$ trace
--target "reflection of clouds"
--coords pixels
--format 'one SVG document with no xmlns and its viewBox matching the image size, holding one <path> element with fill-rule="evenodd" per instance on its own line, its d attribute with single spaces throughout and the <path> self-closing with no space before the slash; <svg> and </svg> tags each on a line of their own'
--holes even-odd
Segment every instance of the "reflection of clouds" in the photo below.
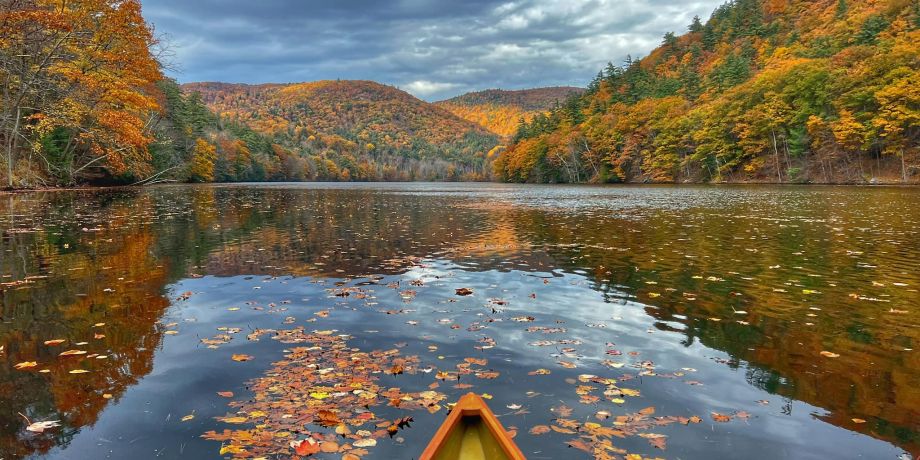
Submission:
<svg viewBox="0 0 920 460">
<path fill-rule="evenodd" d="M 194 408 L 202 421 L 225 413 L 224 401 L 197 405 L 189 401 L 209 401 L 215 390 L 232 390 L 245 397 L 244 381 L 257 376 L 290 346 L 264 336 L 260 342 L 248 342 L 244 335 L 254 328 L 336 330 L 353 337 L 348 343 L 363 350 L 390 349 L 398 342 L 406 342 L 405 355 L 418 354 L 424 364 L 450 370 L 466 357 L 487 358 L 489 367 L 502 372 L 497 380 L 481 380 L 469 375 L 461 381 L 474 384 L 473 391 L 492 393 L 498 413 L 509 403 L 522 403 L 531 413 L 522 417 L 505 414 L 504 422 L 525 428 L 540 423 L 549 423 L 550 408 L 563 402 L 574 408 L 576 418 L 588 418 L 602 407 L 617 415 L 654 405 L 661 415 L 699 415 L 707 419 L 709 411 L 749 410 L 755 417 L 746 425 L 665 428 L 659 431 L 669 436 L 669 449 L 678 450 L 683 458 L 730 457 L 740 449 L 773 453 L 778 439 L 789 451 L 824 454 L 838 452 L 842 444 L 855 453 L 891 452 L 887 447 L 811 418 L 820 409 L 793 401 L 790 416 L 777 416 L 780 401 L 747 383 L 744 373 L 714 362 L 710 358 L 727 356 L 697 343 L 685 348 L 681 333 L 646 332 L 658 321 L 646 313 L 648 306 L 637 302 L 607 303 L 585 275 L 556 273 L 548 285 L 531 272 L 489 270 L 476 272 L 447 261 L 434 260 L 368 286 L 364 277 L 346 283 L 367 288 L 369 299 L 331 297 L 329 290 L 344 280 L 279 277 L 208 277 L 184 280 L 168 289 L 172 292 L 195 292 L 189 301 L 174 304 L 162 321 L 179 321 L 180 335 L 169 336 L 157 353 L 155 371 L 136 386 L 119 405 L 106 411 L 97 425 L 77 435 L 68 453 L 92 453 L 98 446 L 98 438 L 134 438 L 133 429 L 160 433 L 157 438 L 140 438 L 131 449 L 156 448 L 174 438 L 188 442 L 187 433 L 171 427 L 169 432 L 159 431 L 167 414 L 184 414 Z M 705 386 L 687 386 L 679 379 L 648 377 L 620 383 L 621 387 L 641 390 L 643 396 L 629 399 L 624 407 L 602 402 L 594 407 L 578 404 L 574 386 L 563 381 L 584 372 L 610 378 L 638 371 L 629 367 L 613 371 L 600 365 L 608 341 L 625 354 L 611 359 L 622 362 L 653 360 L 661 374 L 692 366 L 700 371 L 684 378 L 704 381 Z M 583 341 L 574 347 L 584 356 L 577 369 L 567 370 L 555 364 L 556 347 L 533 347 L 529 342 L 565 338 Z M 219 327 L 238 327 L 244 330 L 216 351 L 198 346 L 199 338 L 214 335 Z M 554 457 L 565 455 L 565 445 L 554 439 L 523 435 L 519 441 Z M 435 380 L 432 373 L 399 378 L 383 377 L 384 384 L 423 388 Z M 427 439 L 436 427 L 441 415 L 413 414 L 420 423 L 412 435 Z M 505 321 L 488 323 L 490 297 L 509 301 L 499 316 Z M 535 325 L 568 328 L 565 334 L 527 333 L 525 328 Z M 188 444 L 189 453 L 213 454 L 214 446 L 198 439 Z M 482 335 L 497 340 L 495 349 L 480 351 L 473 348 Z M 230 364 L 231 353 L 245 353 L 257 357 L 253 362 Z M 272 313 L 252 309 L 273 302 L 288 311 Z M 463 327 L 455 331 L 437 321 L 441 318 L 452 318 Z M 474 296 L 460 298 L 453 293 L 459 287 L 473 288 Z M 412 301 L 406 304 L 399 293 L 409 288 L 418 292 Z M 525 374 L 538 368 L 552 369 L 552 375 L 529 377 Z M 387 316 L 378 310 L 404 308 L 415 312 Z M 511 316 L 532 315 L 537 320 L 529 323 L 512 322 Z M 777 406 L 751 407 L 757 399 L 770 399 Z M 477 320 L 487 328 L 470 333 L 465 328 Z M 117 455 L 127 453 L 125 445 L 105 445 Z M 317 310 L 329 310 L 330 316 L 310 322 Z M 441 391 L 460 394 L 449 382 L 442 382 Z M 710 443 L 699 443 L 700 429 L 705 429 Z M 296 317 L 295 325 L 282 325 L 286 316 Z M 544 396 L 530 399 L 524 394 L 533 390 Z M 642 449 L 644 440 L 621 440 L 627 446 L 633 441 Z M 383 446 L 380 451 L 381 457 L 396 455 Z M 388 288 L 387 283 L 400 280 L 400 289 Z M 603 329 L 586 327 L 597 322 L 608 325 Z M 411 280 L 424 280 L 424 286 L 411 286 Z M 149 415 L 139 421 L 135 417 L 140 410 Z M 629 351 L 642 352 L 638 357 L 628 356 Z M 405 324 L 409 320 L 418 321 L 418 327 Z M 428 351 L 428 345 L 438 345 L 436 352 Z"/>
<path fill-rule="evenodd" d="M 740 409 L 752 413 L 757 418 L 741 429 L 730 428 L 732 441 L 726 444 L 775 453 L 775 441 L 781 438 L 789 450 L 809 455 L 819 451 L 818 457 L 840 452 L 840 443 L 847 445 L 848 452 L 896 449 L 836 426 L 814 421 L 812 414 L 827 413 L 823 409 L 797 401 L 790 401 L 791 415 L 777 416 L 783 401 L 749 384 L 745 375 L 745 362 L 737 369 L 713 361 L 730 359 L 725 352 L 704 346 L 699 340 L 684 345 L 686 323 L 660 321 L 647 313 L 647 309 L 656 307 L 633 301 L 606 303 L 602 294 L 590 288 L 591 281 L 583 275 L 569 274 L 553 278 L 548 286 L 527 272 L 467 271 L 450 262 L 438 261 L 425 268 L 410 269 L 403 277 L 408 280 L 430 275 L 446 278 L 445 296 L 458 287 L 471 287 L 475 292 L 475 299 L 465 298 L 454 305 L 451 318 L 461 318 L 459 310 L 485 311 L 488 298 L 502 298 L 511 304 L 501 307 L 503 322 L 488 324 L 488 328 L 474 333 L 493 337 L 497 342 L 496 348 L 483 355 L 500 354 L 520 375 L 538 368 L 550 368 L 553 374 L 540 383 L 551 384 L 556 398 L 562 398 L 579 410 L 573 386 L 561 382 L 567 374 L 551 355 L 570 345 L 582 356 L 572 374 L 594 374 L 604 377 L 638 373 L 628 364 L 648 360 L 654 362 L 657 374 L 684 372 L 684 378 L 647 377 L 622 383 L 623 387 L 642 390 L 642 398 L 630 399 L 629 404 L 653 405 L 666 415 L 699 415 L 707 419 L 710 411 L 730 413 Z M 696 437 L 680 430 L 668 432 L 672 439 L 669 445 L 711 459 L 718 447 L 699 443 Z M 441 348 L 449 348 L 459 357 L 465 356 L 445 334 L 448 325 L 439 325 L 434 320 L 420 320 L 419 331 L 432 336 Z M 535 340 L 578 339 L 583 344 L 540 347 L 529 345 Z M 531 325 L 567 328 L 564 334 L 529 333 L 524 330 Z M 628 365 L 614 372 L 599 363 L 608 358 Z M 439 309 L 443 304 L 424 306 L 424 296 L 413 302 L 418 310 Z M 615 343 L 615 348 L 623 352 L 623 356 L 605 356 L 607 342 Z M 530 323 L 512 322 L 510 317 L 531 314 L 537 320 Z M 679 331 L 666 333 L 655 327 L 663 322 Z M 753 402 L 762 399 L 772 400 L 772 406 L 760 407 Z M 703 386 L 688 386 L 684 380 L 703 381 Z M 605 324 L 607 328 L 590 328 L 587 324 Z M 731 446 L 724 454 L 730 456 L 736 453 Z M 466 328 L 473 319 L 459 322 Z M 528 297 L 533 291 L 538 295 L 535 301 Z M 628 356 L 631 351 L 641 352 L 638 356 Z M 554 324 L 557 319 L 564 320 L 566 324 Z M 698 371 L 681 371 L 689 367 Z"/>
</svg>

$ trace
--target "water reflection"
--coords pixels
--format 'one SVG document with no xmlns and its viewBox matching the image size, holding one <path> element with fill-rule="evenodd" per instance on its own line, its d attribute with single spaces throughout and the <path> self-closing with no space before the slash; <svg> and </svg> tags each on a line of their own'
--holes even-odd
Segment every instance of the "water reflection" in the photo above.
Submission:
<svg viewBox="0 0 920 460">
<path fill-rule="evenodd" d="M 702 374 L 718 368 L 739 369 L 751 388 L 817 407 L 815 416 L 833 425 L 872 436 L 913 452 L 919 450 L 920 364 L 917 357 L 920 215 L 911 208 L 920 194 L 912 189 L 798 188 L 622 188 L 443 185 L 398 185 L 349 187 L 330 185 L 311 187 L 171 187 L 137 190 L 54 192 L 0 196 L 0 287 L 2 299 L 0 370 L 0 452 L 12 458 L 48 452 L 97 424 L 101 414 L 154 369 L 154 360 L 165 339 L 164 317 L 172 306 L 166 287 L 196 281 L 213 291 L 224 276 L 265 275 L 344 279 L 367 275 L 402 275 L 419 257 L 438 260 L 470 274 L 469 283 L 497 281 L 504 287 L 520 272 L 556 278 L 580 285 L 556 284 L 558 299 L 538 297 L 539 311 L 554 311 L 549 302 L 566 303 L 596 291 L 621 317 L 638 308 L 645 318 L 619 332 L 639 346 L 648 326 L 666 335 L 662 346 L 717 350 L 726 354 L 699 365 Z M 32 420 L 61 419 L 66 429 L 39 436 L 25 432 L 21 413 Z M 745 433 L 764 442 L 787 442 L 795 433 Z M 60 352 L 76 347 L 93 358 L 57 357 Z M 14 370 L 14 364 L 31 361 L 40 364 L 31 370 Z M 44 341 L 66 339 L 62 346 L 45 346 Z M 740 449 L 757 445 L 739 439 Z M 824 358 L 822 350 L 840 356 Z M 77 368 L 91 373 L 69 374 Z"/>
</svg>

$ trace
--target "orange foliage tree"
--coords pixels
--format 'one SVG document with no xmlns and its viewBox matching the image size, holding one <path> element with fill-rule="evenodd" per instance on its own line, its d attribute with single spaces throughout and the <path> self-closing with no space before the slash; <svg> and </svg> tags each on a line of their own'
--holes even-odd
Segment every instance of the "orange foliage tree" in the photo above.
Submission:
<svg viewBox="0 0 920 460">
<path fill-rule="evenodd" d="M 34 185 L 51 177 L 69 182 L 86 173 L 117 175 L 142 175 L 150 171 L 147 148 L 151 141 L 149 122 L 158 105 L 153 96 L 155 83 L 162 78 L 160 66 L 150 49 L 157 44 L 151 29 L 144 21 L 139 0 L 85 0 L 78 2 L 58 0 L 8 0 L 0 3 L 0 83 L 4 86 L 0 135 L 5 145 L 6 185 L 12 187 L 17 179 L 24 185 Z M 19 178 L 14 170 L 23 169 L 27 174 Z"/>
</svg>

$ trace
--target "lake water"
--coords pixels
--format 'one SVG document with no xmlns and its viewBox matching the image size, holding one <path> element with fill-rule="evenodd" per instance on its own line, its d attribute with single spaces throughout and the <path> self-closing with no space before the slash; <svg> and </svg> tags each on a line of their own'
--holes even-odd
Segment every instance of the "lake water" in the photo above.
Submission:
<svg viewBox="0 0 920 460">
<path fill-rule="evenodd" d="M 283 184 L 44 192 L 0 196 L 0 459 L 28 457 L 57 459 L 287 457 L 309 436 L 323 449 L 312 458 L 415 459 L 446 416 L 448 404 L 470 391 L 490 396 L 489 403 L 528 458 L 623 458 L 629 455 L 682 459 L 742 458 L 830 458 L 911 459 L 920 446 L 920 189 L 828 187 L 588 187 L 473 184 Z M 38 434 L 25 427 L 42 420 L 61 424 Z"/>
</svg>

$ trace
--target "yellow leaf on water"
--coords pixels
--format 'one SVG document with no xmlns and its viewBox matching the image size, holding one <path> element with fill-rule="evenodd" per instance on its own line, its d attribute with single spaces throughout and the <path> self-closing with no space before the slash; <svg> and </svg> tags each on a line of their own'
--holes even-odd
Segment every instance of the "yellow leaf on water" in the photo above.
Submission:
<svg viewBox="0 0 920 460">
<path fill-rule="evenodd" d="M 330 394 L 326 392 L 312 392 L 308 395 L 312 398 L 320 400 L 326 399 L 330 397 Z"/>
<path fill-rule="evenodd" d="M 819 353 L 823 356 L 830 358 L 836 358 L 840 356 L 839 354 L 828 351 L 822 351 Z"/>
<path fill-rule="evenodd" d="M 230 417 L 218 418 L 218 420 L 226 423 L 235 424 L 240 424 L 245 423 L 249 420 L 248 419 L 247 417 L 235 416 L 237 417 Z"/>
<path fill-rule="evenodd" d="M 45 345 L 49 346 L 53 346 L 62 344 L 67 341 L 63 339 L 56 339 L 54 340 L 49 340 L 44 342 Z"/>
<path fill-rule="evenodd" d="M 181 422 L 185 422 L 194 419 L 195 417 L 192 413 L 181 418 Z"/>
<path fill-rule="evenodd" d="M 87 354 L 87 352 L 82 350 L 68 350 L 59 354 L 59 356 L 70 356 L 83 355 Z"/>
<path fill-rule="evenodd" d="M 69 371 L 70 374 L 80 374 L 89 373 L 90 371 L 82 369 L 77 369 Z"/>
<path fill-rule="evenodd" d="M 855 423 L 859 424 L 866 423 L 866 420 L 858 418 L 852 418 L 852 421 Z"/>
<path fill-rule="evenodd" d="M 236 354 L 232 355 L 231 359 L 238 362 L 243 362 L 248 361 L 254 359 L 253 356 L 248 355 L 244 354 Z"/>
<path fill-rule="evenodd" d="M 484 393 L 480 396 L 485 399 L 491 400 L 493 397 L 492 395 L 487 393 Z"/>
<path fill-rule="evenodd" d="M 19 370 L 31 368 L 35 367 L 39 364 L 38 363 L 33 361 L 28 361 L 24 362 L 21 362 L 15 365 L 14 366 L 15 369 Z"/>
<path fill-rule="evenodd" d="M 219 455 L 231 454 L 240 454 L 245 452 L 243 446 L 230 444 L 228 445 L 223 445 L 220 450 Z"/>
</svg>

